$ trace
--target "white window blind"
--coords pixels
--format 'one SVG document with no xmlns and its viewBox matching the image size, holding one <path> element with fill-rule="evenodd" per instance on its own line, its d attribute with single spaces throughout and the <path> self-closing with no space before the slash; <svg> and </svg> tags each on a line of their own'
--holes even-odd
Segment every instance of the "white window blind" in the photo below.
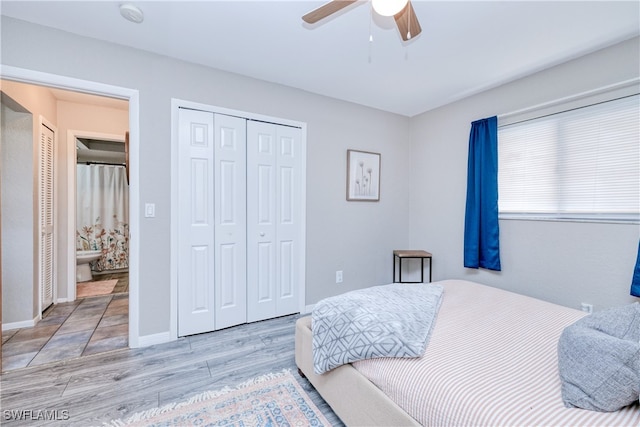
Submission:
<svg viewBox="0 0 640 427">
<path fill-rule="evenodd" d="M 634 95 L 500 127 L 498 137 L 499 175 L 499 212 L 504 218 L 510 215 L 560 219 L 638 221 L 640 216 L 640 95 Z"/>
</svg>

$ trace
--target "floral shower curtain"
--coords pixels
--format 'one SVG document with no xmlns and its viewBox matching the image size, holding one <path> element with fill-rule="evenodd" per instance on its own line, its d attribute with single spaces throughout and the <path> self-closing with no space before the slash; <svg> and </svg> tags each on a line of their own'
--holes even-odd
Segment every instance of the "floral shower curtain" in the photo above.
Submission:
<svg viewBox="0 0 640 427">
<path fill-rule="evenodd" d="M 123 269 L 128 268 L 129 206 L 129 195 L 125 167 L 121 166 L 96 164 L 86 165 L 77 164 L 76 233 L 76 250 L 102 250 L 102 256 L 91 268 L 96 271 Z"/>
</svg>

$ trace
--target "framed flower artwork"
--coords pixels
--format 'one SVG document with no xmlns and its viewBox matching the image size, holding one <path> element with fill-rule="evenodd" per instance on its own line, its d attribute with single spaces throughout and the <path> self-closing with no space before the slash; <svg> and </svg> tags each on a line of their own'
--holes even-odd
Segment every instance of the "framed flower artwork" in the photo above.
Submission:
<svg viewBox="0 0 640 427">
<path fill-rule="evenodd" d="M 381 154 L 371 152 L 352 150 L 347 150 L 347 193 L 346 197 L 348 201 L 380 201 L 380 180 Z"/>
</svg>

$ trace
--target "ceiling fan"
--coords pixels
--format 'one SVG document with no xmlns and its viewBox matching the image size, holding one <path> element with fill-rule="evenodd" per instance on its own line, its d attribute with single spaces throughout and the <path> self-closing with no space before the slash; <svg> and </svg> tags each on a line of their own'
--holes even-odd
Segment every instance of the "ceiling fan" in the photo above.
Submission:
<svg viewBox="0 0 640 427">
<path fill-rule="evenodd" d="M 415 37 L 421 33 L 421 28 L 410 0 L 371 0 L 373 9 L 377 13 L 383 16 L 393 16 L 400 34 L 403 40 L 407 41 Z M 301 19 L 310 24 L 315 23 L 333 14 L 359 0 L 333 0 L 304 15 Z"/>
</svg>

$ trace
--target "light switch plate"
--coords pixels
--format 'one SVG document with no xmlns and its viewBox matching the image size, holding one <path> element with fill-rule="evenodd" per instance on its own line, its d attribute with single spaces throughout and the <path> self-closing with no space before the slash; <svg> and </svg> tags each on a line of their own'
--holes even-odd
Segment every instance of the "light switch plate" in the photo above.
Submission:
<svg viewBox="0 0 640 427">
<path fill-rule="evenodd" d="M 156 217 L 155 216 L 155 204 L 153 203 L 146 203 L 145 206 L 145 217 L 150 218 Z"/>
</svg>

